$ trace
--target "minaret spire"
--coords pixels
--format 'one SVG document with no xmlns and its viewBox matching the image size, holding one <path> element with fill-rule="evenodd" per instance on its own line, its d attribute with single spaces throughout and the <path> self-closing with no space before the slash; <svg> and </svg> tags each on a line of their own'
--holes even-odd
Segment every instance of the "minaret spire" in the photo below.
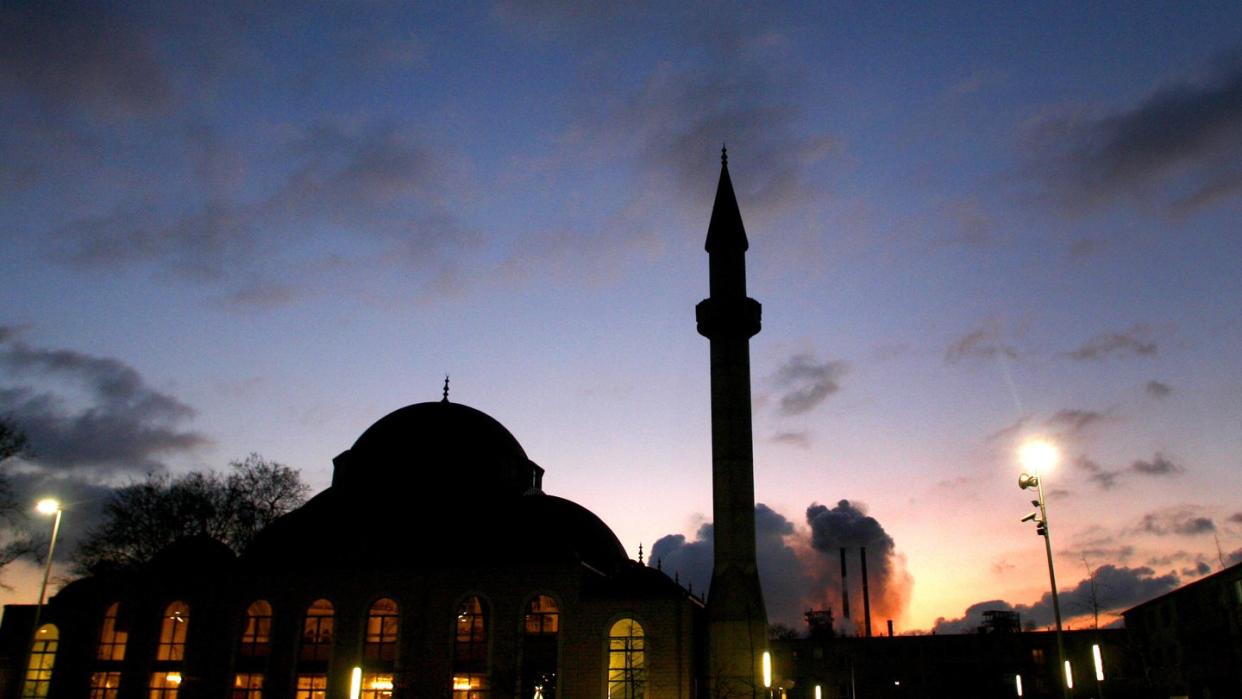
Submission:
<svg viewBox="0 0 1242 699">
<path fill-rule="evenodd" d="M 753 452 L 749 355 L 749 339 L 760 331 L 761 305 L 746 294 L 745 260 L 748 242 L 727 165 L 727 150 L 722 146 L 721 171 L 705 244 L 709 257 L 709 297 L 696 306 L 698 332 L 710 340 L 714 554 L 714 566 L 707 604 L 709 646 L 707 674 L 711 696 L 758 696 L 761 689 L 761 658 L 767 647 L 767 619 L 756 566 L 755 543 Z"/>
</svg>

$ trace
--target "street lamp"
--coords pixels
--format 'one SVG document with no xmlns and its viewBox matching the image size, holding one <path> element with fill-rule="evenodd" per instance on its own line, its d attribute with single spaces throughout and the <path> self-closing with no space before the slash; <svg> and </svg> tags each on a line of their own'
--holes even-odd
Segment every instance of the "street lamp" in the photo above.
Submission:
<svg viewBox="0 0 1242 699">
<path fill-rule="evenodd" d="M 34 615 L 29 652 L 33 656 L 35 645 L 37 641 L 42 609 L 45 602 L 47 585 L 49 580 L 53 557 L 61 521 L 62 511 L 59 501 L 51 498 L 45 498 L 36 503 L 35 511 L 45 515 L 54 515 L 54 522 L 48 550 L 47 559 L 40 589 L 40 594 Z"/>
<path fill-rule="evenodd" d="M 1033 473 L 1021 473 L 1018 483 L 1021 489 L 1036 488 L 1039 497 L 1031 503 L 1039 508 L 1037 512 L 1033 512 L 1022 519 L 1022 521 L 1035 521 L 1037 534 L 1043 537 L 1045 542 L 1056 628 L 1056 636 L 1059 664 L 1060 668 L 1068 668 L 1066 661 L 1062 633 L 1062 621 L 1055 575 L 1045 496 L 1042 475 L 1051 470 L 1059 459 L 1059 451 L 1053 443 L 1043 439 L 1037 439 L 1026 442 L 1020 449 L 1019 454 L 1022 465 Z M 1069 676 L 1067 671 L 1061 683 L 1063 697 L 1069 697 Z"/>
</svg>

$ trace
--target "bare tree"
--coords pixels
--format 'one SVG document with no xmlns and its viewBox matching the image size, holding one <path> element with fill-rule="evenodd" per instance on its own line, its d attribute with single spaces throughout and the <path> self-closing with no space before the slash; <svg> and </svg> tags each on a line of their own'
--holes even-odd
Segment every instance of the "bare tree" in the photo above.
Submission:
<svg viewBox="0 0 1242 699">
<path fill-rule="evenodd" d="M 117 489 L 105 507 L 103 524 L 91 531 L 73 556 L 73 569 L 80 574 L 91 574 L 132 567 L 148 561 L 164 547 L 185 536 L 206 536 L 221 542 L 240 553 L 266 525 L 304 503 L 309 490 L 297 470 L 252 453 L 246 459 L 230 463 L 231 472 L 225 477 L 215 472 L 194 472 L 174 478 L 167 475 L 148 475 L 146 479 Z"/>
<path fill-rule="evenodd" d="M 4 467 L 11 458 L 31 454 L 30 445 L 24 433 L 8 421 L 0 418 L 0 542 L 0 570 L 20 558 L 36 554 L 39 547 L 26 530 L 26 519 Z M 0 582 L 0 588 L 11 589 L 6 585 Z"/>
</svg>

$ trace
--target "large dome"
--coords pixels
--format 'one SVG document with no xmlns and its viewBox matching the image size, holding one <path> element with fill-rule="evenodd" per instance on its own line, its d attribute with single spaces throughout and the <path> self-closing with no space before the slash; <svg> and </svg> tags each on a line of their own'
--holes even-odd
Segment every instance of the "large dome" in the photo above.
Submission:
<svg viewBox="0 0 1242 699">
<path fill-rule="evenodd" d="M 421 567 L 460 563 L 462 550 L 494 563 L 528 563 L 578 562 L 611 572 L 628 559 L 622 546 L 608 526 L 593 513 L 571 501 L 541 493 L 542 468 L 530 461 L 514 436 L 495 419 L 469 406 L 444 402 L 414 404 L 390 413 L 367 429 L 348 450 L 335 459 L 333 486 L 266 528 L 244 554 L 253 565 L 289 568 L 308 560 L 320 565 L 354 566 L 386 559 L 390 565 Z"/>
<path fill-rule="evenodd" d="M 347 490 L 390 491 L 395 487 L 412 486 L 427 495 L 429 490 L 445 493 L 464 487 L 481 495 L 519 495 L 541 485 L 542 469 L 528 459 L 520 444 L 504 426 L 483 412 L 461 404 L 442 401 L 415 404 L 396 410 L 376 422 L 359 437 L 351 448 L 336 458 L 332 485 Z"/>
</svg>

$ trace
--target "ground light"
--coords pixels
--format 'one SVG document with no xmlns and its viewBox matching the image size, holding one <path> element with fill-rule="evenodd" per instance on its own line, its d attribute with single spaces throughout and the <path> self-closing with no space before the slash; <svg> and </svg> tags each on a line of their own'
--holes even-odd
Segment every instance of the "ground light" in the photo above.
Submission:
<svg viewBox="0 0 1242 699">
<path fill-rule="evenodd" d="M 1065 684 L 1068 689 L 1073 689 L 1073 675 L 1071 662 L 1067 660 L 1064 663 Z"/>
<path fill-rule="evenodd" d="M 1015 678 L 1016 696 L 1020 697 L 1024 697 L 1022 678 L 1020 674 L 1016 674 Z"/>
<path fill-rule="evenodd" d="M 765 689 L 770 689 L 771 685 L 771 677 L 772 673 L 771 668 L 771 657 L 769 651 L 764 651 L 762 655 L 762 660 L 761 664 L 762 672 L 762 681 Z"/>
<path fill-rule="evenodd" d="M 1104 679 L 1104 674 L 1101 650 L 1099 644 L 1093 644 L 1092 651 L 1096 676 L 1097 681 L 1102 682 Z"/>
<path fill-rule="evenodd" d="M 351 675 L 349 699 L 359 699 L 361 691 L 362 677 L 362 667 L 355 666 L 352 670 Z"/>
</svg>

